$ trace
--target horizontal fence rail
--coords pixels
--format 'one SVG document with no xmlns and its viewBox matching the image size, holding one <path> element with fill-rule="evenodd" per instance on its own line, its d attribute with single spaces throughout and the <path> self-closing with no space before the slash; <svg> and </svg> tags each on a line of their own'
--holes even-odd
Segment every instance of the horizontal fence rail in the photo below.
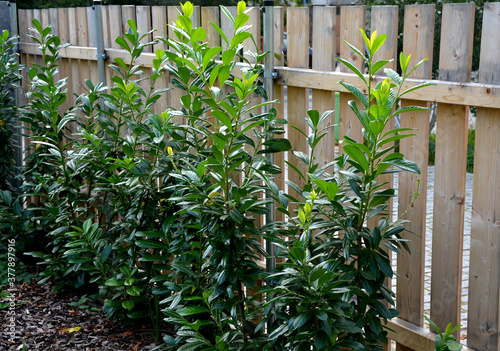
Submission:
<svg viewBox="0 0 500 351">
<path fill-rule="evenodd" d="M 439 79 L 432 79 L 436 5 L 409 5 L 404 8 L 403 33 L 398 33 L 399 8 L 395 6 L 373 6 L 368 17 L 366 6 L 349 6 L 340 8 L 340 16 L 336 7 L 286 8 L 287 54 L 276 59 L 275 97 L 283 103 L 276 105 L 279 115 L 304 131 L 309 130 L 304 118 L 310 106 L 321 111 L 334 108 L 338 95 L 339 111 L 339 124 L 333 128 L 335 121 L 331 119 L 332 133 L 320 145 L 318 159 L 325 163 L 335 158 L 335 127 L 341 138 L 346 135 L 359 141 L 362 137 L 360 124 L 347 106 L 347 101 L 353 98 L 339 81 L 359 86 L 359 78 L 333 59 L 336 53 L 361 70 L 362 59 L 345 44 L 344 40 L 359 48 L 365 48 L 358 28 L 387 33 L 387 42 L 376 59 L 396 59 L 390 67 L 396 70 L 398 38 L 402 35 L 404 53 L 412 55 L 411 65 L 428 58 L 407 80 L 405 89 L 431 81 L 436 85 L 407 94 L 401 104 L 427 106 L 437 102 L 437 126 L 432 255 L 430 303 L 430 317 L 442 329 L 450 322 L 456 325 L 461 323 L 464 221 L 464 207 L 469 106 L 477 107 L 472 222 L 470 257 L 467 328 L 460 331 L 456 337 L 466 336 L 468 348 L 463 350 L 500 350 L 499 328 L 500 310 L 500 144 L 500 10 L 500 3 L 484 4 L 478 83 L 471 83 L 472 45 L 475 3 L 443 4 L 440 38 Z M 397 260 L 397 308 L 401 315 L 389 323 L 391 339 L 396 342 L 398 350 L 433 350 L 434 335 L 424 328 L 424 281 L 427 202 L 426 198 L 429 137 L 429 111 L 418 111 L 400 117 L 400 127 L 415 128 L 417 136 L 403 141 L 399 144 L 400 151 L 421 167 L 422 175 L 400 175 L 398 182 L 399 206 L 393 210 L 409 220 L 411 254 L 403 253 Z M 21 58 L 23 64 L 39 63 L 41 59 L 38 47 L 25 33 L 33 18 L 39 19 L 43 26 L 50 24 L 63 43 L 68 42 L 73 45 L 61 50 L 60 77 L 69 77 L 68 87 L 71 98 L 61 108 L 66 109 L 75 103 L 76 96 L 84 92 L 82 84 L 85 79 L 98 82 L 96 35 L 93 8 L 18 10 Z M 127 31 L 129 18 L 134 19 L 140 32 L 145 33 L 155 28 L 157 32 L 143 40 L 151 41 L 155 35 L 166 37 L 172 34 L 166 25 L 177 19 L 178 12 L 174 6 L 102 6 L 104 49 L 110 63 L 119 58 L 128 59 L 113 39 Z M 207 23 L 212 22 L 228 29 L 230 24 L 217 7 L 195 7 L 194 26 L 203 25 L 207 30 L 207 39 L 211 45 L 221 45 L 220 36 Z M 274 28 L 275 52 L 281 54 L 284 47 L 285 9 L 276 6 Z M 155 49 L 167 49 L 165 43 L 158 42 L 144 53 L 136 63 L 144 66 L 144 77 L 150 76 Z M 157 113 L 169 107 L 179 107 L 180 90 L 171 90 L 156 103 Z M 305 137 L 291 128 L 286 133 L 295 149 L 308 150 Z M 254 38 L 260 38 L 260 11 L 254 8 L 250 13 Z M 408 211 L 419 180 L 421 185 L 421 195 Z M 159 81 L 159 88 L 167 88 L 171 85 L 168 76 Z M 110 82 L 114 72 L 107 66 L 106 81 Z M 279 187 L 284 188 L 284 179 L 280 174 L 276 180 Z M 302 167 L 293 156 L 287 155 L 290 162 L 298 167 Z M 290 172 L 291 180 L 300 184 L 294 172 Z M 386 78 L 382 71 L 373 84 Z M 277 164 L 285 167 L 283 159 L 277 159 Z M 139 83 L 146 89 L 149 80 Z M 229 12 L 236 13 L 236 7 L 229 7 Z"/>
</svg>

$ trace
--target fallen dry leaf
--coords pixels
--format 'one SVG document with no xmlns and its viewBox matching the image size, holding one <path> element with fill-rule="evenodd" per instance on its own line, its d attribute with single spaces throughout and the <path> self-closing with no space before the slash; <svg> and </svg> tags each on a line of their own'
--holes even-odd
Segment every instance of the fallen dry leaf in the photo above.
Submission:
<svg viewBox="0 0 500 351">
<path fill-rule="evenodd" d="M 78 332 L 81 328 L 82 327 L 80 327 L 75 327 L 71 328 L 67 328 L 60 330 L 68 333 Z"/>
</svg>

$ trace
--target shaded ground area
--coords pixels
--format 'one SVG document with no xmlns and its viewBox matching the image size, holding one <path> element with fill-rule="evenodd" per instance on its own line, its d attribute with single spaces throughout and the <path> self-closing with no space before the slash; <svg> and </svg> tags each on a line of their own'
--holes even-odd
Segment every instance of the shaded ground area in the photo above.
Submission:
<svg viewBox="0 0 500 351">
<path fill-rule="evenodd" d="M 15 342 L 10 341 L 9 329 L 10 317 L 8 308 L 0 308 L 0 350 L 22 350 L 22 339 L 26 340 L 26 350 L 32 351 L 45 350 L 83 350 L 88 351 L 121 350 L 151 350 L 158 346 L 153 339 L 151 326 L 145 325 L 139 325 L 123 328 L 118 323 L 114 323 L 98 312 L 92 311 L 93 303 L 84 303 L 90 306 L 84 310 L 70 303 L 79 301 L 80 297 L 73 294 L 52 293 L 50 284 L 41 285 L 24 283 L 18 287 L 15 297 Z"/>
</svg>

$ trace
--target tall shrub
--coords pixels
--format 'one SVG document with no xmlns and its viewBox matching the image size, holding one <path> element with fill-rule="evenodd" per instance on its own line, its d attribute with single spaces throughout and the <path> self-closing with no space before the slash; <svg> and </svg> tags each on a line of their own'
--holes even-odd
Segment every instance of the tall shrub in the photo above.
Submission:
<svg viewBox="0 0 500 351">
<path fill-rule="evenodd" d="M 167 41 L 173 51 L 164 53 L 175 64 L 167 68 L 175 79 L 174 84 L 186 94 L 181 98 L 183 116 L 186 120 L 186 131 L 192 130 L 196 141 L 187 153 L 181 153 L 174 146 L 170 150 L 177 183 L 172 187 L 176 195 L 169 200 L 179 206 L 171 227 L 175 241 L 171 242 L 172 274 L 165 277 L 165 286 L 173 290 L 173 294 L 165 300 L 167 321 L 178 325 L 177 338 L 166 338 L 171 349 L 261 350 L 263 340 L 254 331 L 253 320 L 257 317 L 258 303 L 249 294 L 264 272 L 256 263 L 265 254 L 260 242 L 268 233 L 268 227 L 256 225 L 256 217 L 268 213 L 267 202 L 262 197 L 270 180 L 268 174 L 282 173 L 280 169 L 271 163 L 269 154 L 289 150 L 291 146 L 287 140 L 273 137 L 275 133 L 283 133 L 282 120 L 276 120 L 276 112 L 262 113 L 260 108 L 272 102 L 257 104 L 251 102 L 258 90 L 258 77 L 262 70 L 260 63 L 266 54 L 260 53 L 246 23 L 250 20 L 243 1 L 238 4 L 237 16 L 233 17 L 226 8 L 221 7 L 223 13 L 234 26 L 234 33 L 224 33 L 218 25 L 211 24 L 222 37 L 223 47 L 209 47 L 205 41 L 207 31 L 203 28 L 193 28 L 190 17 L 193 11 L 192 3 L 187 2 L 182 7 L 182 11 L 176 24 L 172 26 L 175 36 Z M 257 53 L 247 52 L 243 56 L 243 42 L 253 42 Z M 245 64 L 240 73 L 236 64 L 241 59 Z M 257 64 L 249 62 L 248 56 L 252 57 Z"/>
<path fill-rule="evenodd" d="M 356 74 L 366 88 L 366 95 L 357 87 L 339 81 L 356 99 L 348 103 L 363 127 L 363 140 L 357 141 L 345 136 L 342 146 L 343 154 L 335 160 L 333 175 L 329 174 L 314 161 L 314 146 L 327 133 L 319 127 L 328 114 L 321 116 L 315 111 L 309 111 L 308 123 L 313 133 L 306 137 L 312 150 L 309 157 L 302 153 L 296 153 L 297 157 L 304 162 L 308 171 L 300 176 L 307 182 L 302 189 L 296 184 L 288 183 L 301 195 L 299 199 L 289 198 L 300 206 L 297 213 L 288 211 L 288 203 L 275 194 L 291 224 L 286 245 L 280 245 L 281 269 L 267 278 L 275 283 L 262 289 L 268 300 L 261 325 L 268 321 L 272 322 L 269 337 L 277 350 L 303 349 L 338 350 L 349 348 L 364 350 L 381 349 L 380 343 L 387 342 L 383 321 L 393 318 L 399 313 L 389 306 L 394 305 L 393 293 L 384 283 L 394 275 L 386 249 L 399 253 L 401 247 L 409 249 L 399 234 L 406 229 L 402 220 L 391 222 L 391 215 L 387 212 L 389 199 L 395 196 L 395 191 L 379 181 L 379 175 L 404 171 L 419 173 L 418 165 L 405 159 L 403 155 L 394 151 L 393 142 L 413 135 L 409 129 L 386 130 L 387 123 L 398 114 L 423 109 L 419 107 L 398 107 L 398 100 L 408 92 L 429 85 L 425 84 L 404 91 L 402 87 L 406 78 L 421 62 L 412 69 L 408 68 L 410 57 L 400 54 L 402 76 L 390 69 L 384 70 L 388 78 L 374 85 L 374 74 L 385 66 L 389 61 L 373 61 L 374 54 L 384 43 L 386 35 L 377 36 L 376 31 L 369 38 L 361 31 L 367 50 L 366 55 L 347 43 L 366 63 L 368 75 L 364 75 L 346 60 L 339 59 Z M 367 225 L 370 218 L 380 219 L 374 227 Z"/>
</svg>

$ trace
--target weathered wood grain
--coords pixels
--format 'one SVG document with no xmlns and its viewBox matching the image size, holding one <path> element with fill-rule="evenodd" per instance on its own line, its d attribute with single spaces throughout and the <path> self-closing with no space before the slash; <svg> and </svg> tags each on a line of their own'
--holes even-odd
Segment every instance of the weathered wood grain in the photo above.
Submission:
<svg viewBox="0 0 500 351">
<path fill-rule="evenodd" d="M 438 104 L 436 127 L 435 181 L 432 255 L 433 269 L 431 279 L 431 309 L 430 318 L 442 329 L 449 323 L 460 325 L 461 308 L 464 212 L 467 150 L 467 143 L 469 108 L 465 106 L 459 106 L 448 104 Z M 472 60 L 472 44 L 474 32 L 474 3 L 444 4 L 442 21 L 448 25 L 442 27 L 439 66 L 439 79 L 460 82 L 470 81 Z M 455 335 L 459 338 L 459 330 Z"/>
<path fill-rule="evenodd" d="M 478 108 L 476 115 L 476 131 L 474 157 L 474 179 L 473 186 L 471 244 L 469 280 L 468 321 L 468 346 L 478 350 L 498 350 L 500 346 L 499 330 L 500 326 L 499 318 L 500 278 L 498 273 L 500 265 L 500 116 L 500 109 Z M 484 9 L 479 72 L 479 83 L 500 84 L 500 43 L 497 36 L 500 31 L 500 3 L 486 3 Z"/>
<path fill-rule="evenodd" d="M 292 146 L 292 150 L 288 154 L 288 161 L 298 169 L 300 170 L 303 175 L 307 175 L 307 166 L 298 157 L 294 155 L 293 151 L 304 152 L 307 156 L 309 153 L 309 147 L 307 143 L 306 137 L 290 126 L 294 126 L 308 135 L 309 127 L 306 122 L 307 112 L 309 105 L 309 90 L 305 88 L 292 87 L 287 88 L 288 138 Z M 287 58 L 289 67 L 307 68 L 309 61 L 309 8 L 287 8 Z M 301 188 L 304 184 L 304 180 L 294 171 L 291 169 L 288 175 L 289 180 L 296 184 Z M 300 198 L 297 193 L 290 188 L 290 192 L 292 196 Z M 299 27 L 297 23 L 301 24 Z"/>
<path fill-rule="evenodd" d="M 366 6 L 347 6 L 341 8 L 340 35 L 341 44 L 340 45 L 340 57 L 348 61 L 363 72 L 365 71 L 365 63 L 362 58 L 347 46 L 344 41 L 348 42 L 364 53 L 365 49 L 365 45 L 359 29 L 366 29 Z M 352 111 L 348 105 L 348 101 L 354 99 L 350 93 L 346 94 L 341 92 L 339 96 L 339 137 L 341 141 L 345 135 L 361 143 L 362 138 L 362 128 L 361 124 L 356 116 Z M 340 72 L 350 72 L 346 65 L 340 64 Z M 342 152 L 342 144 L 339 145 L 340 152 Z M 358 77 L 356 84 L 360 83 Z"/>
<path fill-rule="evenodd" d="M 335 67 L 334 59 L 336 50 L 335 46 L 336 20 L 336 7 L 327 6 L 325 7 L 313 7 L 313 20 L 312 47 L 313 51 L 312 64 L 312 68 L 316 70 L 327 71 L 333 71 Z M 334 127 L 336 114 L 332 113 L 320 128 L 328 127 L 328 135 L 324 137 L 317 145 L 316 152 L 318 163 L 322 166 L 332 161 L 335 157 L 335 132 Z M 314 89 L 312 92 L 312 108 L 318 111 L 320 115 L 329 110 L 334 110 L 335 106 L 335 96 L 331 91 Z"/>
</svg>

